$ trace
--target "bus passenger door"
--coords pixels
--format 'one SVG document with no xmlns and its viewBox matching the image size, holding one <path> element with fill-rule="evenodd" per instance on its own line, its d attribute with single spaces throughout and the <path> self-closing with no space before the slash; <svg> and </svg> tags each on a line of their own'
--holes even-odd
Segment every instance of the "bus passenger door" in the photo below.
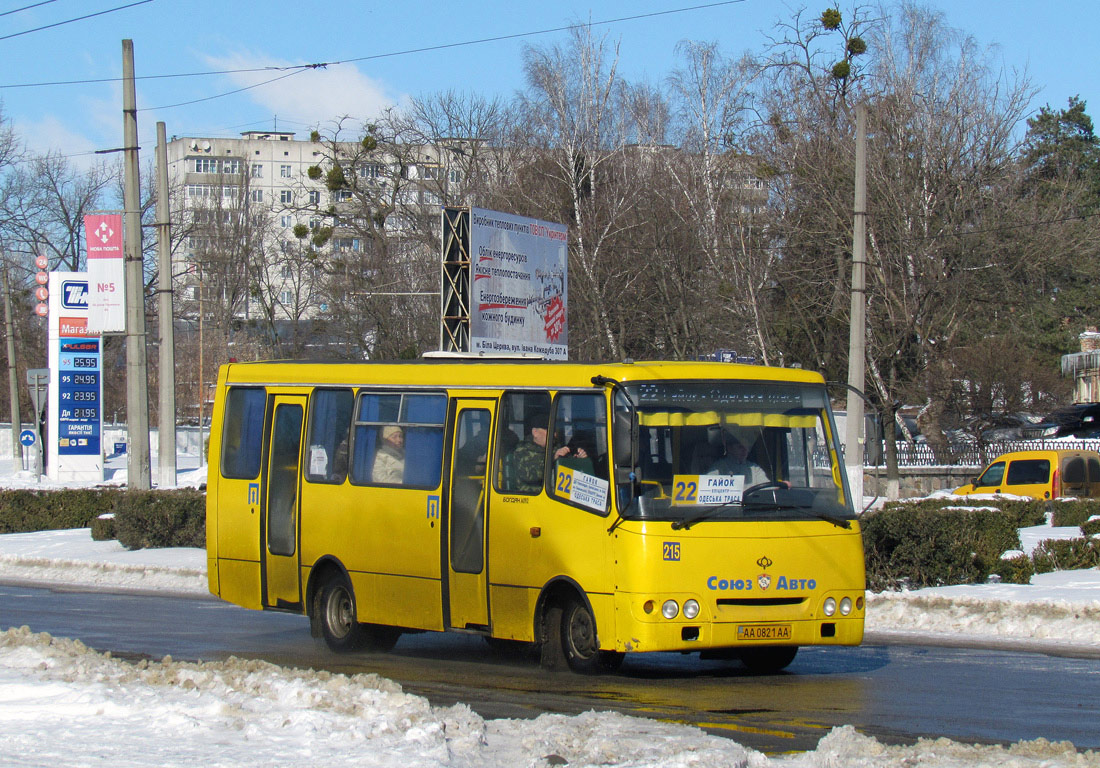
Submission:
<svg viewBox="0 0 1100 768">
<path fill-rule="evenodd" d="M 306 400 L 306 396 L 275 396 L 269 439 L 268 462 L 262 502 L 261 528 L 263 557 L 264 606 L 286 608 L 300 608 L 298 533 L 299 529 L 300 471 L 299 467 Z"/>
<path fill-rule="evenodd" d="M 487 629 L 489 625 L 487 563 L 486 553 L 487 477 L 489 438 L 491 433 L 495 401 L 484 399 L 457 399 L 450 425 L 451 470 L 449 480 L 447 515 L 447 535 L 443 543 L 447 582 L 445 590 L 448 617 L 447 626 L 459 629 Z"/>
</svg>

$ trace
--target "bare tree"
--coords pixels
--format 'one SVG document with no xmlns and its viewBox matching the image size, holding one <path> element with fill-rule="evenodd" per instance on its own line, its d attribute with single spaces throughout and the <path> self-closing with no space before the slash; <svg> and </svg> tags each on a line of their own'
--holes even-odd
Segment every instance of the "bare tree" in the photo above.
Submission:
<svg viewBox="0 0 1100 768">
<path fill-rule="evenodd" d="M 644 267 L 615 249 L 635 224 L 630 215 L 640 190 L 624 155 L 631 134 L 623 87 L 617 72 L 617 49 L 609 48 L 605 38 L 596 38 L 589 26 L 572 27 L 570 45 L 525 49 L 524 65 L 529 88 L 520 95 L 519 109 L 526 132 L 516 134 L 519 170 L 514 198 L 524 210 L 516 211 L 570 224 L 570 347 L 582 356 L 619 358 L 624 354 L 623 337 L 630 325 L 626 317 L 637 304 L 622 299 L 629 296 Z"/>
<path fill-rule="evenodd" d="M 23 195 L 12 201 L 10 226 L 13 235 L 26 249 L 47 255 L 53 264 L 74 271 L 81 271 L 84 265 L 83 226 L 85 215 L 101 207 L 105 195 L 116 175 L 116 168 L 105 163 L 99 163 L 85 170 L 79 170 L 60 153 L 51 152 L 44 155 L 34 155 L 19 166 L 12 183 L 23 190 Z"/>
<path fill-rule="evenodd" d="M 684 42 L 679 49 L 685 65 L 670 77 L 670 86 L 679 114 L 681 152 L 669 156 L 669 172 L 696 227 L 697 247 L 704 254 L 713 278 L 702 283 L 716 288 L 708 303 L 726 330 L 719 337 L 726 345 L 736 345 L 744 352 L 752 352 L 767 365 L 771 357 L 766 318 L 767 291 L 773 280 L 778 251 L 769 240 L 766 214 L 767 190 L 755 159 L 747 152 L 751 126 L 754 68 L 748 61 L 730 62 L 711 44 Z"/>
<path fill-rule="evenodd" d="M 943 414 L 958 376 L 953 369 L 952 352 L 969 326 L 981 322 L 982 307 L 996 304 L 1013 272 L 1000 252 L 972 233 L 1005 222 L 1004 210 L 993 194 L 1012 173 L 1015 144 L 1012 131 L 1024 115 L 1031 93 L 1026 81 L 1002 76 L 973 41 L 946 27 L 940 14 L 904 5 L 886 26 L 874 73 L 880 92 L 871 105 L 872 140 L 869 153 L 870 224 L 869 355 L 888 367 L 908 358 L 913 367 L 900 376 L 904 391 L 924 393 L 921 427 L 932 444 L 945 447 Z"/>
<path fill-rule="evenodd" d="M 323 140 L 317 131 L 314 138 L 324 144 L 324 160 L 308 170 L 311 180 L 324 182 L 328 199 L 318 197 L 311 210 L 322 219 L 321 231 L 331 238 L 332 254 L 324 269 L 325 278 L 320 300 L 325 306 L 333 342 L 342 348 L 344 356 L 386 358 L 414 356 L 422 350 L 434 348 L 439 333 L 433 305 L 414 295 L 434 289 L 437 284 L 438 241 L 427 221 L 433 207 L 438 222 L 438 209 L 425 195 L 425 170 L 435 176 L 441 167 L 437 157 L 414 139 L 407 116 L 392 109 L 377 120 L 358 129 L 346 119 L 339 120 Z"/>
</svg>

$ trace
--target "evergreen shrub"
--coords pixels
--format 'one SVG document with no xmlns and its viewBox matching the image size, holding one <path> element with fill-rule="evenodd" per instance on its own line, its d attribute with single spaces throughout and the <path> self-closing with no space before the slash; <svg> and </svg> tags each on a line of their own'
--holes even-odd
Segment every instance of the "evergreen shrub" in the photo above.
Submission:
<svg viewBox="0 0 1100 768">
<path fill-rule="evenodd" d="M 1090 538 L 1077 538 L 1060 540 L 1046 540 L 1039 543 L 1032 555 L 1035 573 L 1046 573 L 1056 571 L 1092 568 L 1100 564 L 1100 542 Z"/>
<path fill-rule="evenodd" d="M 928 499 L 918 502 L 894 502 L 864 516 L 861 523 L 866 563 L 868 588 L 875 591 L 905 587 L 911 588 L 980 582 L 1001 568 L 1001 553 L 1020 548 L 1018 532 L 1021 517 L 1032 518 L 1034 513 L 1028 508 L 999 509 L 993 506 L 960 506 L 958 499 Z"/>
<path fill-rule="evenodd" d="M 1010 558 L 1002 559 L 993 572 L 1000 576 L 1003 582 L 1015 584 L 1028 584 L 1035 571 L 1033 560 L 1025 554 L 1020 553 Z"/>
<path fill-rule="evenodd" d="M 94 541 L 107 541 L 117 539 L 114 521 L 114 513 L 107 513 L 99 516 L 90 522 L 91 536 Z"/>
<path fill-rule="evenodd" d="M 168 491 L 128 491 L 120 499 L 114 520 L 118 541 L 128 549 L 175 547 L 205 547 L 205 494 L 201 491 L 190 489 L 176 489 Z"/>
<path fill-rule="evenodd" d="M 1052 525 L 1057 526 L 1081 526 L 1087 522 L 1090 517 L 1100 515 L 1100 500 L 1094 499 L 1072 499 L 1063 501 L 1059 500 L 1050 504 L 1052 515 Z"/>
<path fill-rule="evenodd" d="M 155 547 L 205 547 L 205 495 L 203 491 L 187 489 L 140 491 L 101 487 L 97 488 L 51 490 L 16 489 L 0 491 L 0 534 L 83 528 L 90 528 L 93 539 L 99 541 L 117 538 L 128 549 Z"/>
<path fill-rule="evenodd" d="M 43 490 L 21 489 L 0 490 L 0 533 L 18 533 L 89 527 L 93 521 L 102 514 L 113 512 L 122 491 L 117 488 L 88 488 L 82 489 Z"/>
</svg>

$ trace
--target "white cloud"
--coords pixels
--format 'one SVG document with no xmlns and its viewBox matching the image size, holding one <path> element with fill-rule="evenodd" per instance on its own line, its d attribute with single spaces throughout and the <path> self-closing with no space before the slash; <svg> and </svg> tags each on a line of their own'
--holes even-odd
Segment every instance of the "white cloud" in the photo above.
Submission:
<svg viewBox="0 0 1100 768">
<path fill-rule="evenodd" d="M 47 115 L 38 121 L 17 120 L 13 121 L 13 129 L 25 148 L 36 154 L 45 154 L 49 152 L 60 152 L 71 157 L 74 165 L 93 165 L 99 159 L 91 153 L 102 147 L 86 134 L 78 132 L 54 115 Z M 82 158 L 89 158 L 87 163 L 80 162 Z"/>
<path fill-rule="evenodd" d="M 336 118 L 348 116 L 361 120 L 378 115 L 383 109 L 396 103 L 399 99 L 389 94 L 383 84 L 365 75 L 354 64 L 343 64 L 321 69 L 301 71 L 268 84 L 253 88 L 244 94 L 273 114 L 308 125 L 329 123 Z M 227 70 L 294 67 L 301 63 L 284 61 L 249 52 L 238 52 L 222 57 L 207 56 L 204 62 L 213 69 Z M 247 87 L 273 80 L 288 73 L 273 69 L 266 71 L 237 73 L 225 76 L 237 87 Z"/>
</svg>

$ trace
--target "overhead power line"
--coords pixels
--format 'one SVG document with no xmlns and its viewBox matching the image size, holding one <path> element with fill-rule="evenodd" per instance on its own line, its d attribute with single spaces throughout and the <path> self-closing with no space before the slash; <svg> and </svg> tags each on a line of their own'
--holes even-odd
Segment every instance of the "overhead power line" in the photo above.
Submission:
<svg viewBox="0 0 1100 768">
<path fill-rule="evenodd" d="M 304 71 L 310 69 L 322 69 L 327 67 L 450 49 L 520 38 L 538 36 L 588 26 L 595 27 L 744 3 L 748 0 L 722 0 L 717 2 L 634 15 L 580 24 L 573 24 L 538 30 L 514 33 L 451 43 L 446 43 L 345 59 L 297 65 L 259 67 L 137 76 L 136 80 L 168 79 L 262 72 Z M 109 77 L 45 82 L 0 84 L 0 89 L 27 88 L 119 82 L 122 77 Z M 235 90 L 222 95 L 239 92 Z"/>
<path fill-rule="evenodd" d="M 42 0 L 42 1 L 24 7 L 2 12 L 0 12 L 0 17 L 17 13 L 35 8 L 55 2 L 57 0 Z"/>
<path fill-rule="evenodd" d="M 136 0 L 138 1 L 125 5 L 67 20 L 46 25 L 32 29 L 6 35 L 0 37 L 0 41 L 76 22 L 104 15 L 151 2 L 154 0 Z"/>
</svg>

